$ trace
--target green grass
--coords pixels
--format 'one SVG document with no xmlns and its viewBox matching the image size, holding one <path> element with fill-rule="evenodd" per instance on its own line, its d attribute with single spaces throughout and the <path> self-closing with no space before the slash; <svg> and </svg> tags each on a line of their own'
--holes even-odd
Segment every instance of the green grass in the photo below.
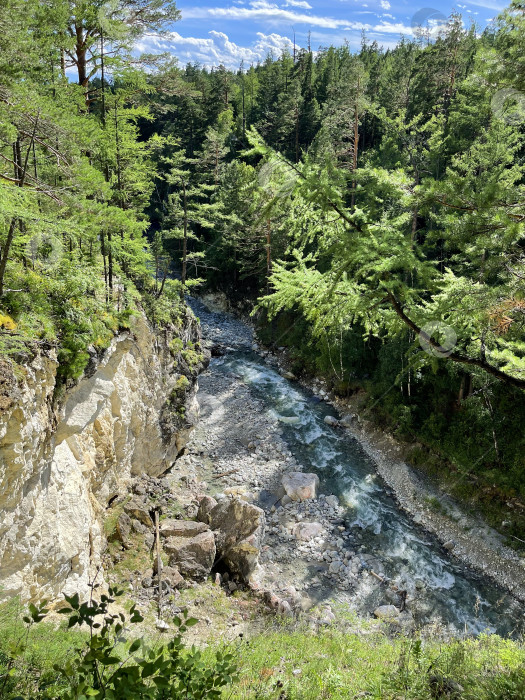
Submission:
<svg viewBox="0 0 525 700">
<path fill-rule="evenodd" d="M 224 692 L 224 697 L 233 700 L 313 700 L 367 697 L 385 700 L 427 700 L 449 697 L 439 691 L 436 678 L 460 684 L 463 689 L 460 696 L 463 700 L 522 700 L 525 695 L 525 649 L 524 644 L 487 635 L 476 640 L 426 641 L 399 636 L 393 638 L 380 631 L 373 631 L 365 622 L 360 626 L 357 618 L 351 620 L 351 632 L 341 627 L 322 628 L 318 633 L 294 622 L 272 617 L 268 631 L 234 645 L 240 671 L 240 680 Z M 46 691 L 59 698 L 63 683 L 52 668 L 54 663 L 62 664 L 85 638 L 82 632 L 73 632 L 46 622 L 33 627 L 28 638 L 27 649 L 16 662 L 14 676 L 5 679 L 10 646 L 25 635 L 20 606 L 14 601 L 0 608 L 0 700 L 6 700 L 17 695 L 38 697 Z M 215 637 L 204 651 L 204 659 L 211 661 L 221 642 Z M 198 589 L 187 593 L 188 601 L 199 593 Z"/>
<path fill-rule="evenodd" d="M 478 640 L 443 642 L 433 641 L 421 643 L 404 638 L 389 639 L 385 634 L 362 635 L 349 634 L 339 630 L 325 630 L 319 633 L 283 629 L 257 637 L 239 647 L 241 679 L 233 690 L 224 693 L 224 697 L 235 699 L 262 699 L 312 700 L 368 697 L 386 700 L 403 699 L 424 700 L 448 696 L 438 691 L 439 677 L 459 683 L 464 689 L 460 696 L 465 700 L 521 700 L 525 695 L 525 650 L 522 645 L 495 637 L 485 637 Z"/>
<path fill-rule="evenodd" d="M 29 634 L 21 618 L 25 610 L 15 598 L 8 603 L 0 606 L 0 700 L 7 700 L 19 695 L 38 698 L 45 691 L 59 693 L 64 686 L 64 682 L 53 668 L 54 664 L 63 665 L 67 659 L 73 657 L 74 649 L 83 644 L 86 634 L 77 630 L 66 630 L 64 620 L 58 627 L 49 622 L 33 626 Z M 9 669 L 9 659 L 12 647 L 22 642 L 26 642 L 26 649 L 16 660 L 11 676 L 6 675 Z"/>
</svg>

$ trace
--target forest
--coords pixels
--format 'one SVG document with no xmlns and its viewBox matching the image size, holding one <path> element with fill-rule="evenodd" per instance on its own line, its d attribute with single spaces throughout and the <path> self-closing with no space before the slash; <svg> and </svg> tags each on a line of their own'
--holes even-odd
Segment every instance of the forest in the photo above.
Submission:
<svg viewBox="0 0 525 700">
<path fill-rule="evenodd" d="M 503 531 L 516 547 L 522 544 L 525 490 L 525 295 L 525 127 L 525 4 L 516 0 L 482 34 L 454 14 L 438 32 L 423 28 L 388 51 L 363 37 L 360 47 L 299 48 L 235 70 L 178 65 L 171 55 L 137 55 L 134 47 L 143 34 L 168 32 L 181 14 L 172 0 L 76 0 L 4 0 L 0 16 L 0 353 L 19 358 L 28 343 L 55 343 L 59 349 L 61 392 L 81 377 L 92 352 L 102 352 L 140 306 L 157 326 L 174 321 L 185 295 L 219 289 L 244 313 L 251 313 L 264 343 L 288 348 L 295 372 L 323 376 L 343 396 L 364 392 L 369 416 L 406 443 L 410 462 L 443 479 L 453 475 L 457 493 L 467 500 L 473 498 L 501 522 L 500 505 L 513 513 Z"/>
</svg>

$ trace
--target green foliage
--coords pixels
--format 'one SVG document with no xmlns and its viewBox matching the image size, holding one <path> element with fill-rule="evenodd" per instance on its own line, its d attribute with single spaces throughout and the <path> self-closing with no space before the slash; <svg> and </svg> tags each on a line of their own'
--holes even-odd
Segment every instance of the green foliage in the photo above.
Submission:
<svg viewBox="0 0 525 700">
<path fill-rule="evenodd" d="M 176 405 L 180 404 L 190 386 L 190 382 L 186 376 L 182 375 L 177 380 L 171 392 L 170 397 L 170 402 Z"/>
<path fill-rule="evenodd" d="M 128 638 L 129 626 L 143 623 L 143 618 L 138 612 L 135 605 L 131 605 L 128 614 L 110 611 L 123 592 L 110 587 L 108 595 L 102 594 L 97 602 L 92 594 L 88 601 L 81 602 L 78 593 L 65 597 L 66 606 L 57 611 L 67 617 L 67 629 L 88 629 L 90 634 L 84 637 L 84 643 L 75 647 L 72 655 L 64 661 L 53 665 L 56 679 L 53 688 L 39 683 L 38 693 L 33 697 L 53 699 L 84 700 L 91 697 L 118 700 L 122 698 L 149 698 L 157 700 L 172 698 L 184 698 L 198 700 L 204 698 L 220 698 L 224 687 L 236 681 L 237 672 L 233 654 L 226 649 L 218 651 L 210 664 L 194 646 L 189 650 L 184 647 L 183 634 L 198 621 L 186 615 L 172 619 L 176 629 L 175 635 L 165 644 L 150 645 L 142 638 Z M 0 697 L 5 697 L 6 688 L 17 689 L 17 666 L 27 651 L 33 627 L 43 621 L 49 612 L 44 603 L 37 606 L 29 604 L 29 614 L 23 617 L 26 628 L 25 636 L 4 651 L 6 659 L 0 678 Z M 98 584 L 92 584 L 92 592 L 99 588 Z"/>
</svg>

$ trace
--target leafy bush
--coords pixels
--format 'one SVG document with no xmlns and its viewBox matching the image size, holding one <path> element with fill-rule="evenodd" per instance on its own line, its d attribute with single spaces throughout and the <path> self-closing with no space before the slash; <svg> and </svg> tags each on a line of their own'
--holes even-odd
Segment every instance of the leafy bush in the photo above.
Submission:
<svg viewBox="0 0 525 700">
<path fill-rule="evenodd" d="M 101 595 L 98 602 L 92 595 L 98 584 L 92 584 L 92 594 L 87 601 L 81 602 L 78 594 L 64 597 L 68 605 L 57 612 L 67 616 L 67 628 L 89 629 L 85 643 L 75 648 L 73 655 L 54 666 L 57 681 L 51 688 L 39 683 L 37 695 L 26 696 L 25 700 L 85 700 L 92 697 L 107 700 L 141 699 L 150 700 L 220 698 L 224 687 L 237 681 L 237 672 L 233 654 L 228 651 L 218 651 L 211 663 L 204 662 L 201 652 L 194 647 L 186 649 L 183 642 L 183 634 L 198 621 L 186 616 L 173 618 L 178 632 L 168 643 L 154 646 L 147 644 L 143 638 L 128 638 L 129 626 L 144 621 L 133 604 L 128 614 L 111 612 L 109 607 L 124 593 L 114 588 L 109 588 L 109 595 Z M 29 604 L 29 614 L 23 617 L 26 628 L 24 635 L 11 645 L 3 659 L 4 673 L 0 675 L 0 697 L 12 697 L 11 693 L 16 690 L 17 664 L 27 651 L 32 628 L 43 621 L 49 612 L 45 601 L 39 605 Z M 20 694 L 17 700 L 24 700 Z"/>
</svg>

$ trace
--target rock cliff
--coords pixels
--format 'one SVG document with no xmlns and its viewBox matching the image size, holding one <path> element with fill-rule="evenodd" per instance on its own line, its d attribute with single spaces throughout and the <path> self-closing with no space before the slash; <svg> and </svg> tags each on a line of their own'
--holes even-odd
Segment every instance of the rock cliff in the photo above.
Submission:
<svg viewBox="0 0 525 700">
<path fill-rule="evenodd" d="M 0 371 L 0 601 L 18 594 L 22 600 L 45 598 L 51 599 L 76 590 L 83 594 L 99 564 L 106 544 L 103 528 L 104 514 L 113 497 L 125 490 L 133 477 L 140 474 L 157 476 L 169 468 L 185 445 L 198 416 L 196 377 L 204 361 L 199 344 L 199 327 L 189 311 L 179 331 L 154 331 L 143 316 L 136 317 L 131 331 L 118 334 L 101 357 L 94 356 L 83 378 L 65 393 L 58 405 L 55 397 L 57 361 L 55 349 L 41 346 L 21 365 L 2 360 Z"/>
</svg>

